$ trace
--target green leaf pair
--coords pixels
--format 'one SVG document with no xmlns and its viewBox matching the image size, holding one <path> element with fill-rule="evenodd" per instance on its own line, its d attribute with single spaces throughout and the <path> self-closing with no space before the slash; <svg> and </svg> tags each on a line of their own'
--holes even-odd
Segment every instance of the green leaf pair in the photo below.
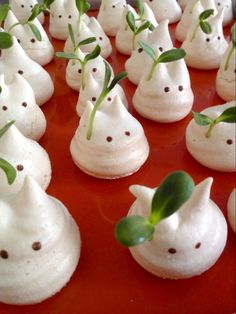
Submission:
<svg viewBox="0 0 236 314">
<path fill-rule="evenodd" d="M 11 185 L 14 181 L 16 177 L 16 169 L 9 163 L 4 159 L 2 158 L 0 158 L 0 169 L 2 169 L 6 175 L 8 182 L 9 185 Z M 0 138 L 4 135 L 15 121 L 9 121 L 5 126 L 0 129 Z"/>
<path fill-rule="evenodd" d="M 141 41 L 141 42 L 138 43 L 141 48 L 148 54 L 153 61 L 153 64 L 147 78 L 149 80 L 152 78 L 154 71 L 156 67 L 159 63 L 166 63 L 176 61 L 181 59 L 185 57 L 186 53 L 185 50 L 181 49 L 182 48 L 176 49 L 171 49 L 162 53 L 158 58 L 158 56 L 154 49 L 147 44 Z"/>
<path fill-rule="evenodd" d="M 86 0 L 76 0 L 76 6 L 79 12 L 79 15 L 82 16 L 84 14 L 89 10 L 90 6 L 89 2 Z"/>
<path fill-rule="evenodd" d="M 111 82 L 109 86 L 109 84 L 111 77 L 111 69 L 109 64 L 105 61 L 104 60 L 105 68 L 105 74 L 103 88 L 94 106 L 89 119 L 89 122 L 87 134 L 87 140 L 90 140 L 92 135 L 93 130 L 93 126 L 96 113 L 100 106 L 102 102 L 108 94 L 115 86 L 119 81 L 126 77 L 127 77 L 127 72 L 121 72 L 116 76 L 114 78 Z"/>
<path fill-rule="evenodd" d="M 155 225 L 172 215 L 174 213 L 189 199 L 193 192 L 194 188 L 194 183 L 191 177 L 186 172 L 180 171 L 176 171 L 167 176 L 161 183 L 157 190 L 155 192 L 151 204 L 151 213 L 147 219 L 141 216 L 131 216 L 121 219 L 117 224 L 115 230 L 115 237 L 122 245 L 128 247 L 135 246 L 153 238 L 155 230 Z"/>
<path fill-rule="evenodd" d="M 215 119 L 213 119 L 210 117 L 206 115 L 192 111 L 195 122 L 199 125 L 204 126 L 210 125 L 206 133 L 206 137 L 209 138 L 211 135 L 212 131 L 215 126 L 216 125 L 221 122 L 230 123 L 236 123 L 236 106 L 234 106 L 227 109 Z"/>
<path fill-rule="evenodd" d="M 211 25 L 205 20 L 207 19 L 212 15 L 214 14 L 214 10 L 213 9 L 209 9 L 204 11 L 199 15 L 198 23 L 195 28 L 192 36 L 191 41 L 195 38 L 199 25 L 201 29 L 204 33 L 209 34 L 212 32 L 212 28 Z"/>
<path fill-rule="evenodd" d="M 75 37 L 72 25 L 70 24 L 68 24 L 68 28 L 69 34 L 73 47 L 73 51 L 75 54 L 78 50 L 78 48 L 84 45 L 86 45 L 92 43 L 96 41 L 96 37 L 90 37 L 86 39 L 81 41 L 77 44 L 76 45 Z"/>
</svg>

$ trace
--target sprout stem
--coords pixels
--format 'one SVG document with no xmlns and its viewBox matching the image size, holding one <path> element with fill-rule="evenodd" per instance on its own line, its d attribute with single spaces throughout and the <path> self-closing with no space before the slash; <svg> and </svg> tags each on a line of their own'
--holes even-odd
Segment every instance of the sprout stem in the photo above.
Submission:
<svg viewBox="0 0 236 314">
<path fill-rule="evenodd" d="M 159 62 L 154 61 L 150 71 L 147 78 L 148 81 L 152 78 L 154 71 L 158 63 Z"/>
<path fill-rule="evenodd" d="M 198 23 L 195 28 L 192 35 L 190 42 L 192 42 L 196 35 L 198 27 L 199 27 L 200 23 Z"/>
<path fill-rule="evenodd" d="M 86 66 L 85 62 L 84 62 L 80 60 L 79 59 L 81 66 L 81 80 L 82 90 L 86 89 L 85 88 L 85 64 Z"/>
<path fill-rule="evenodd" d="M 211 136 L 212 131 L 214 127 L 217 123 L 216 121 L 213 121 L 211 125 L 210 123 L 210 125 L 205 136 L 208 138 Z"/>
<path fill-rule="evenodd" d="M 233 45 L 232 46 L 228 54 L 224 68 L 225 71 L 229 70 L 228 69 L 230 60 L 232 55 L 235 48 Z"/>
<path fill-rule="evenodd" d="M 134 50 L 136 45 L 135 44 L 136 35 L 137 34 L 133 33 L 132 40 L 132 50 Z"/>
<path fill-rule="evenodd" d="M 15 23 L 12 25 L 11 26 L 7 31 L 9 34 L 10 32 L 15 26 L 20 25 L 22 24 L 18 22 L 16 23 Z"/>
</svg>

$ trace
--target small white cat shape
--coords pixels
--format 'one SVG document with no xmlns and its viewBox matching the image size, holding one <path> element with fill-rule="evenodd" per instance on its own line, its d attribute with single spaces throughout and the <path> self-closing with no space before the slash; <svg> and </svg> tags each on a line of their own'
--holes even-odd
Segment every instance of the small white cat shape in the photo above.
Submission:
<svg viewBox="0 0 236 314">
<path fill-rule="evenodd" d="M 21 133 L 25 136 L 37 141 L 41 138 L 45 131 L 46 127 L 46 120 L 44 115 L 41 109 L 36 103 L 34 93 L 31 86 L 29 84 L 21 75 L 17 73 L 12 75 L 10 79 L 5 76 L 4 74 L 0 74 L 0 84 L 1 88 L 0 99 L 0 129 L 8 122 L 6 121 L 15 120 L 15 125 Z"/>
<path fill-rule="evenodd" d="M 47 71 L 43 69 L 40 65 L 32 60 L 28 57 L 23 49 L 20 45 L 15 37 L 13 37 L 13 46 L 7 49 L 2 49 L 0 60 L 0 73 L 4 73 L 5 75 L 18 73 L 18 74 L 22 75 L 25 80 L 30 84 L 34 92 L 37 104 L 41 105 L 48 101 L 51 98 L 54 91 L 54 86 L 51 78 Z"/>
<path fill-rule="evenodd" d="M 199 163 L 211 169 L 226 172 L 232 172 L 236 171 L 235 141 L 236 141 L 235 127 L 235 123 L 229 123 L 221 122 L 216 125 L 212 131 L 211 135 L 208 139 L 206 136 L 206 133 L 209 126 L 205 126 L 197 125 L 193 118 L 187 127 L 186 132 L 186 145 L 189 152 Z M 223 111 L 230 107 L 235 106 L 235 101 L 221 105 L 210 107 L 200 112 L 214 119 L 220 115 Z"/>
<path fill-rule="evenodd" d="M 15 195 L 0 198 L 0 213 L 1 217 L 0 230 L 0 275 L 1 279 L 0 286 L 0 301 L 4 303 L 20 305 L 38 303 L 50 297 L 62 289 L 70 279 L 79 261 L 81 245 L 80 235 L 78 227 L 66 208 L 60 201 L 46 194 L 38 184 L 32 177 L 27 176 L 20 191 Z"/>
<path fill-rule="evenodd" d="M 35 0 L 9 0 L 10 7 L 14 14 L 20 22 L 24 23 L 30 17 L 31 13 L 32 10 L 35 5 L 39 3 Z M 44 15 L 45 14 L 41 13 L 37 17 L 41 24 L 45 23 L 44 22 Z"/>
<path fill-rule="evenodd" d="M 140 245 L 130 248 L 130 251 L 135 260 L 145 269 L 155 275 L 163 278 L 176 279 L 181 279 L 188 278 L 199 275 L 207 270 L 214 265 L 220 256 L 225 246 L 227 237 L 227 224 L 221 211 L 217 206 L 210 198 L 210 191 L 213 179 L 209 178 L 196 185 L 193 193 L 189 200 L 181 206 L 179 210 L 166 219 L 162 221 L 156 226 L 154 235 L 152 239 Z M 148 217 L 150 210 L 152 198 L 155 191 L 156 190 L 141 186 L 131 186 L 130 190 L 137 198 L 129 210 L 128 216 L 137 215 Z"/>
<path fill-rule="evenodd" d="M 151 120 L 164 123 L 174 122 L 183 119 L 190 111 L 192 107 L 194 98 L 191 86 L 188 70 L 184 60 L 180 60 L 168 63 L 161 63 L 157 65 L 151 79 L 148 79 L 148 72 L 150 72 L 150 66 L 143 75 L 133 97 L 133 104 L 136 111 L 142 116 Z"/>
<path fill-rule="evenodd" d="M 145 162 L 149 154 L 149 146 L 142 127 L 140 123 L 128 112 L 118 95 L 116 96 L 110 106 L 106 106 L 97 111 L 95 116 L 93 132 L 90 140 L 86 138 L 88 127 L 89 119 L 93 106 L 91 102 L 88 102 L 87 106 L 80 120 L 79 126 L 71 142 L 70 150 L 75 164 L 83 171 L 88 174 L 99 178 L 112 179 L 123 177 L 130 175 L 137 171 Z"/>
<path fill-rule="evenodd" d="M 38 29 L 41 35 L 42 39 L 41 41 L 37 40 L 32 31 L 29 25 L 18 25 L 11 29 L 10 33 L 17 38 L 18 41 L 28 56 L 33 60 L 43 66 L 49 63 L 53 59 L 54 53 L 54 49 L 43 27 L 36 18 L 31 23 L 35 25 Z M 19 22 L 12 11 L 9 11 L 8 15 L 4 23 L 4 27 L 5 31 L 9 30 L 11 26 Z"/>
<path fill-rule="evenodd" d="M 0 195 L 7 195 L 19 192 L 23 184 L 26 175 L 31 175 L 40 185 L 45 191 L 50 183 L 51 177 L 51 164 L 47 152 L 35 141 L 25 137 L 18 130 L 13 124 L 8 131 L 0 138 L 0 157 L 6 160 L 16 168 L 17 173 L 16 178 L 13 184 L 9 185 L 6 178 L 4 173 L 0 168 Z"/>
<path fill-rule="evenodd" d="M 102 0 L 101 3 L 98 14 L 97 18 L 105 33 L 109 36 L 115 36 L 118 30 L 119 26 L 120 25 L 123 11 L 126 6 L 126 0 L 113 0 L 109 1 L 105 0 Z"/>
</svg>

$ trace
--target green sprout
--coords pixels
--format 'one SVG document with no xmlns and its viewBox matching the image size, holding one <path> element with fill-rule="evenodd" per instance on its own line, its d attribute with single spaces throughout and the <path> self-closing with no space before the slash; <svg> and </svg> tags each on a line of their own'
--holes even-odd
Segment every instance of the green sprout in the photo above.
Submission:
<svg viewBox="0 0 236 314">
<path fill-rule="evenodd" d="M 232 28 L 232 46 L 228 54 L 224 68 L 224 69 L 226 72 L 229 66 L 230 60 L 232 56 L 233 52 L 236 47 L 236 24 L 234 24 Z"/>
<path fill-rule="evenodd" d="M 119 81 L 126 77 L 127 77 L 127 72 L 121 72 L 116 76 L 115 76 L 111 82 L 112 83 L 109 83 L 111 78 L 111 69 L 109 64 L 105 61 L 104 60 L 105 68 L 105 76 L 104 81 L 103 88 L 94 106 L 89 119 L 89 122 L 87 134 L 87 140 L 90 140 L 92 135 L 93 130 L 93 126 L 96 113 L 100 106 L 102 102 L 108 94 L 115 86 Z"/>
<path fill-rule="evenodd" d="M 14 181 L 16 177 L 16 170 L 9 162 L 4 159 L 0 157 L 0 170 L 1 168 L 4 172 L 7 178 L 8 184 L 11 185 Z M 5 126 L 0 129 L 0 138 L 4 135 L 15 121 L 9 121 Z"/>
<path fill-rule="evenodd" d="M 132 247 L 151 240 L 154 234 L 156 225 L 173 214 L 189 199 L 193 192 L 194 188 L 194 183 L 192 178 L 184 171 L 176 171 L 167 176 L 156 190 L 152 199 L 151 206 L 151 211 L 149 217 L 145 218 L 142 216 L 131 216 L 122 218 L 117 224 L 115 228 L 115 236 L 118 242 L 127 247 Z"/>
<path fill-rule="evenodd" d="M 91 37 L 82 41 L 75 46 L 74 51 L 73 53 L 67 54 L 69 53 L 60 52 L 56 52 L 56 56 L 60 58 L 63 58 L 71 60 L 78 60 L 81 66 L 81 84 L 83 91 L 85 87 L 85 68 L 88 61 L 96 58 L 100 55 L 101 49 L 99 45 L 97 45 L 91 53 L 87 54 L 86 55 L 83 60 L 79 58 L 77 54 L 78 48 L 84 45 L 94 42 L 96 39 L 95 37 Z"/>
<path fill-rule="evenodd" d="M 205 20 L 215 13 L 213 9 L 209 9 L 204 11 L 199 15 L 198 22 L 193 32 L 192 37 L 190 41 L 193 41 L 194 37 L 195 38 L 198 28 L 200 27 L 203 32 L 207 34 L 210 34 L 212 32 L 212 28 L 211 25 Z"/>
<path fill-rule="evenodd" d="M 153 63 L 150 71 L 148 75 L 147 80 L 149 80 L 152 78 L 154 71 L 156 67 L 159 63 L 166 63 L 176 61 L 185 57 L 186 54 L 184 50 L 180 48 L 178 49 L 173 49 L 163 52 L 159 57 L 157 54 L 154 49 L 142 41 L 138 43 L 141 48 L 150 56 L 153 61 Z"/>
<path fill-rule="evenodd" d="M 212 118 L 206 115 L 192 111 L 195 122 L 199 125 L 203 126 L 207 126 L 208 125 L 209 127 L 205 135 L 208 139 L 210 137 L 213 129 L 217 124 L 221 122 L 232 123 L 236 123 L 236 105 L 225 110 L 215 119 Z"/>
<path fill-rule="evenodd" d="M 78 29 L 78 37 L 80 34 L 81 29 L 81 25 L 83 18 L 84 14 L 89 10 L 90 6 L 89 2 L 86 0 L 76 0 L 76 6 L 79 14 L 78 19 L 77 25 Z"/>
</svg>

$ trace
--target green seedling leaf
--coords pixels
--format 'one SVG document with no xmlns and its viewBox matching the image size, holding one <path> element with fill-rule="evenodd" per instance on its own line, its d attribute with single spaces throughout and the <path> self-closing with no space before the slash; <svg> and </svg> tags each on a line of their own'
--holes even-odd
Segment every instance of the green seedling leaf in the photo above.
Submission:
<svg viewBox="0 0 236 314">
<path fill-rule="evenodd" d="M 0 49 L 6 49 L 10 48 L 13 44 L 13 39 L 12 35 L 6 32 L 0 32 Z"/>
<path fill-rule="evenodd" d="M 0 158 L 0 169 L 2 169 L 6 175 L 9 186 L 10 185 L 13 183 L 16 177 L 16 169 L 9 163 L 4 159 Z"/>
<path fill-rule="evenodd" d="M 128 73 L 126 72 L 120 72 L 112 81 L 108 89 L 109 89 L 109 92 L 112 90 L 119 81 L 127 77 L 128 75 Z"/>
<path fill-rule="evenodd" d="M 28 24 L 31 30 L 35 37 L 38 41 L 42 41 L 42 37 L 40 32 L 37 26 L 32 23 L 28 22 Z"/>
<path fill-rule="evenodd" d="M 172 49 L 164 52 L 160 55 L 158 59 L 158 63 L 166 63 L 174 61 L 176 61 L 185 57 L 186 53 L 184 49 L 178 48 L 180 49 Z"/>
<path fill-rule="evenodd" d="M 201 28 L 204 33 L 209 34 L 212 32 L 212 28 L 210 24 L 208 22 L 200 21 L 199 25 L 200 25 Z"/>
<path fill-rule="evenodd" d="M 150 25 L 148 29 L 151 31 L 152 31 L 156 28 L 154 26 L 150 21 Z"/>
<path fill-rule="evenodd" d="M 151 209 L 151 213 L 148 219 L 150 223 L 154 225 L 158 223 L 162 220 L 168 217 L 178 210 L 190 197 L 192 195 L 194 188 L 194 183 L 192 179 L 186 172 L 180 171 L 176 171 L 171 174 L 164 179 L 156 191 L 152 200 Z"/>
<path fill-rule="evenodd" d="M 110 81 L 111 77 L 111 68 L 109 64 L 107 63 L 109 62 L 104 61 L 105 69 L 105 74 L 104 81 L 103 90 L 106 90 Z"/>
<path fill-rule="evenodd" d="M 68 54 L 69 53 L 60 52 L 56 52 L 56 56 L 59 58 L 63 58 L 71 60 L 69 59 L 78 59 L 78 56 L 76 54 L 72 53 Z"/>
<path fill-rule="evenodd" d="M 235 49 L 236 46 L 236 24 L 234 24 L 232 28 L 232 42 Z"/>
<path fill-rule="evenodd" d="M 81 41 L 80 41 L 77 47 L 78 47 L 92 43 L 96 41 L 96 37 L 90 37 L 86 39 Z M 100 55 L 100 52 L 99 53 Z"/>
<path fill-rule="evenodd" d="M 68 26 L 68 30 L 71 41 L 73 45 L 73 47 L 76 47 L 76 43 L 73 29 L 72 25 L 69 23 Z"/>
<path fill-rule="evenodd" d="M 204 11 L 199 15 L 199 20 L 203 20 L 202 21 L 207 19 L 209 17 L 214 14 L 214 10 L 213 9 L 209 9 Z"/>
<path fill-rule="evenodd" d="M 154 49 L 145 43 L 141 41 L 137 43 L 139 44 L 139 46 L 150 56 L 153 61 L 156 61 L 157 57 L 156 53 L 155 53 Z"/>
<path fill-rule="evenodd" d="M 31 22 L 32 21 L 43 11 L 41 5 L 37 4 L 33 7 L 33 8 L 31 12 L 32 12 L 30 16 L 27 21 L 27 22 Z"/>
<path fill-rule="evenodd" d="M 8 122 L 5 126 L 0 129 L 0 139 L 8 130 L 15 122 L 13 119 L 12 121 Z"/>
<path fill-rule="evenodd" d="M 100 55 L 101 49 L 99 45 L 97 45 L 92 52 L 86 55 L 84 59 L 84 62 L 87 63 L 88 61 L 96 58 Z"/>
<path fill-rule="evenodd" d="M 212 124 L 212 123 L 214 120 L 206 115 L 196 112 L 192 111 L 195 122 L 199 125 L 207 125 Z"/>
<path fill-rule="evenodd" d="M 143 4 L 141 0 L 137 0 L 135 1 L 138 13 L 139 16 L 141 20 L 142 20 L 142 19 L 144 12 L 144 8 Z"/>
<path fill-rule="evenodd" d="M 136 35 L 144 31 L 145 29 L 149 29 L 149 28 L 151 24 L 151 22 L 147 21 L 145 21 L 136 31 L 135 33 Z"/>
<path fill-rule="evenodd" d="M 89 10 L 90 6 L 89 2 L 86 0 L 76 0 L 76 6 L 79 12 L 80 16 L 87 12 Z"/>
<path fill-rule="evenodd" d="M 51 7 L 49 6 L 56 0 L 44 0 L 43 2 L 45 7 L 47 8 Z"/>
<path fill-rule="evenodd" d="M 232 123 L 236 123 L 236 106 L 232 106 L 234 107 L 231 107 L 227 109 L 215 120 L 217 122 L 215 123 L 223 122 Z"/>
<path fill-rule="evenodd" d="M 4 4 L 0 6 L 0 27 L 2 23 L 6 18 L 10 9 L 10 8 L 9 4 Z"/>
<path fill-rule="evenodd" d="M 136 27 L 134 14 L 133 13 L 129 11 L 126 16 L 126 20 L 129 26 L 132 31 L 132 32 L 136 32 Z"/>
<path fill-rule="evenodd" d="M 153 236 L 155 229 L 154 225 L 151 224 L 148 220 L 143 217 L 139 216 L 128 216 L 130 217 L 123 218 L 120 220 L 116 226 L 115 231 L 115 236 L 119 243 L 120 242 L 123 246 L 128 247 L 135 246 L 144 242 L 151 239 Z"/>
</svg>

